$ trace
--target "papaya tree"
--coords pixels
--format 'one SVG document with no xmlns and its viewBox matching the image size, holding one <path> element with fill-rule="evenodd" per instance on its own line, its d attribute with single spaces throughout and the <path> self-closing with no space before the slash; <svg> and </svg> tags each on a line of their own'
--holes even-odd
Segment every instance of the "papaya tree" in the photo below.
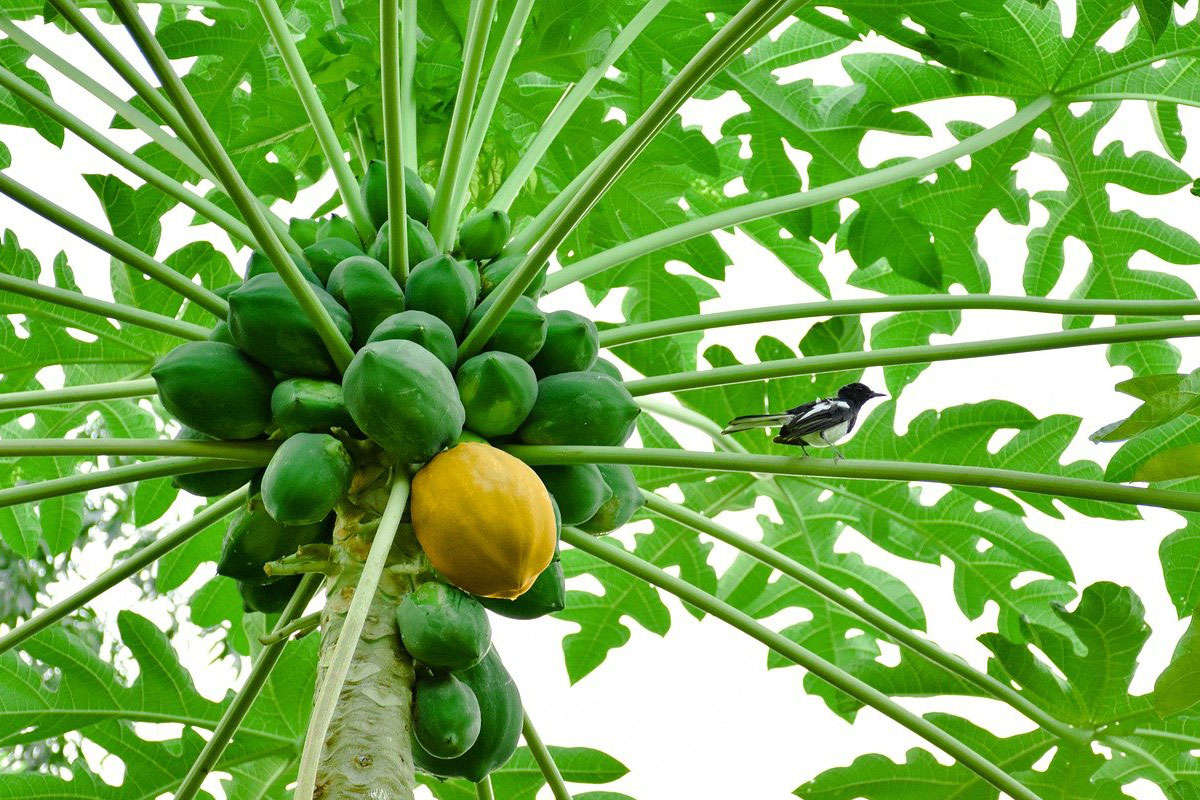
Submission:
<svg viewBox="0 0 1200 800">
<path fill-rule="evenodd" d="M 625 767 L 600 749 L 546 745 L 491 634 L 494 620 L 556 617 L 575 626 L 562 642 L 567 675 L 579 681 L 631 638 L 630 625 L 667 632 L 667 594 L 762 646 L 769 667 L 801 666 L 804 689 L 848 721 L 868 707 L 924 741 L 901 762 L 864 752 L 805 780 L 794 793 L 807 799 L 1118 798 L 1138 779 L 1176 800 L 1200 797 L 1200 631 L 1192 621 L 1150 692 L 1134 692 L 1132 677 L 1151 631 L 1141 599 L 1120 578 L 1082 585 L 1060 547 L 1034 527 L 1045 516 L 1119 524 L 1139 548 L 1143 508 L 1168 509 L 1181 520 L 1159 548 L 1163 583 L 1180 621 L 1200 605 L 1200 380 L 1172 341 L 1200 335 L 1200 301 L 1179 268 L 1200 264 L 1200 240 L 1170 220 L 1197 218 L 1187 154 L 1200 95 L 1200 31 L 1194 9 L 1166 0 L 929 0 L 923 3 L 783 0 L 470 0 L 156 0 L 6 0 L 0 10 L 0 190 L 22 221 L 38 216 L 108 257 L 107 270 L 40 258 L 9 228 L 1 241 L 0 486 L 0 798 L 214 796 L 314 800 L 555 796 L 619 778 Z M 1043 417 L 1002 399 L 922 410 L 897 433 L 897 405 L 930 364 L 1101 345 L 1133 412 L 1092 433 L 1070 406 Z M 926 613 L 912 586 L 838 544 L 852 530 L 899 561 L 952 567 L 954 603 L 965 621 L 997 608 L 982 669 L 925 635 Z M 114 167 L 83 177 L 104 218 L 56 202 L 25 155 L 34 136 L 61 148 L 71 134 Z M 721 296 L 736 240 L 786 268 L 799 301 L 705 313 L 701 304 Z M 234 679 L 220 701 L 201 695 L 172 635 L 183 623 L 201 628 Z M 1005 736 L 960 713 L 916 713 L 905 700 L 930 696 L 992 699 L 1024 719 L 1025 731 Z M 948 340 L 971 313 L 1007 311 L 1054 322 L 1050 332 Z M 778 325 L 747 361 L 703 336 L 763 322 Z M 131 609 L 99 619 L 90 604 L 117 586 L 167 610 L 153 620 Z M 1023 246 L 985 258 L 979 235 L 988 218 L 1029 230 Z M 992 124 L 935 117 L 967 97 L 1008 110 Z M 580 289 L 592 307 L 619 296 L 619 321 L 564 308 L 555 293 Z M 719 99 L 731 110 L 708 132 L 684 122 L 692 107 Z M 106 784 L 84 757 L 84 746 L 121 759 L 121 784 Z M 1153 149 L 1130 151 L 1120 112 L 1156 133 Z M 1059 182 L 1031 190 L 1017 171 L 1030 161 L 1050 165 Z M 830 57 L 845 71 L 841 84 L 793 77 Z M 1130 210 L 1124 196 L 1166 199 L 1157 217 Z M 111 552 L 112 568 L 88 573 L 84 547 Z M 883 136 L 908 153 L 880 161 L 867 151 Z M 63 98 L 84 96 L 104 114 L 95 125 Z M 174 737 L 144 736 L 145 722 L 178 724 Z M 772 507 L 752 532 L 737 512 Z M 1083 443 L 1095 456 L 1064 463 L 1064 451 Z M 778 627 L 783 612 L 805 611 L 804 622 Z M 1021 295 L 991 291 L 1020 277 Z"/>
</svg>

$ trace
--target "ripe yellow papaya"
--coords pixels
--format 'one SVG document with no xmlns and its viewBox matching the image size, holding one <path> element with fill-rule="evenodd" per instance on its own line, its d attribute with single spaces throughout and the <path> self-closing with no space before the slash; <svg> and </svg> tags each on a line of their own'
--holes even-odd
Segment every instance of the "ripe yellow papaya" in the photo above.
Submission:
<svg viewBox="0 0 1200 800">
<path fill-rule="evenodd" d="M 412 522 L 415 535 L 433 565 L 445 579 L 472 594 L 487 597 L 515 598 L 527 590 L 550 562 L 555 549 L 557 525 L 550 495 L 534 471 L 520 460 L 487 444 L 463 442 L 433 458 L 413 479 L 411 501 Z"/>
</svg>

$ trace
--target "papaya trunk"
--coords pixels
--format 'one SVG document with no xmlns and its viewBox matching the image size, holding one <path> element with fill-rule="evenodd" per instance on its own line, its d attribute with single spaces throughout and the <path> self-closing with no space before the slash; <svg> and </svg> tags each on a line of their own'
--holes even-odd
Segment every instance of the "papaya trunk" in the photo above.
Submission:
<svg viewBox="0 0 1200 800">
<path fill-rule="evenodd" d="M 414 673 L 412 662 L 401 648 L 395 622 L 395 608 L 412 586 L 413 565 L 419 563 L 419 552 L 411 535 L 401 530 L 373 601 L 329 727 L 318 768 L 314 800 L 348 800 L 359 798 L 374 800 L 413 800 L 416 782 L 411 744 L 411 704 Z M 335 644 L 344 623 L 369 547 L 373 525 L 363 523 L 378 516 L 358 506 L 340 510 L 330 557 L 335 569 L 322 618 L 322 644 L 318 668 L 318 686 L 324 684 Z"/>
</svg>

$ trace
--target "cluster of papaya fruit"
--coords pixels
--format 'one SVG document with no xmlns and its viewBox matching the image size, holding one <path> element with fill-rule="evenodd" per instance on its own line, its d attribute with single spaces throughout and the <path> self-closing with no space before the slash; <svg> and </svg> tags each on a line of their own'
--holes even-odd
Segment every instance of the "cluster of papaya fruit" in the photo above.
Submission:
<svg viewBox="0 0 1200 800">
<path fill-rule="evenodd" d="M 366 244 L 346 219 L 293 220 L 288 227 L 305 254 L 294 261 L 336 327 L 356 353 L 341 377 L 309 316 L 264 256 L 252 253 L 243 282 L 217 290 L 229 303 L 229 315 L 205 341 L 186 342 L 164 356 L 152 370 L 162 404 L 183 426 L 178 438 L 234 440 L 269 438 L 280 442 L 266 469 L 229 469 L 179 476 L 178 486 L 200 496 L 216 496 L 250 482 L 250 500 L 230 522 L 217 571 L 237 581 L 248 610 L 280 611 L 299 578 L 271 578 L 263 567 L 311 543 L 330 540 L 337 510 L 364 456 L 414 472 L 409 512 L 414 534 L 437 575 L 405 600 L 398 619 L 405 647 L 422 671 L 416 695 L 418 752 L 427 772 L 477 779 L 511 755 L 520 726 L 520 701 L 489 640 L 485 608 L 510 618 L 529 619 L 563 609 L 566 589 L 557 544 L 563 523 L 600 535 L 628 522 L 642 501 L 629 467 L 585 465 L 529 467 L 494 444 L 622 445 L 632 432 L 639 410 L 612 364 L 599 358 L 595 323 L 571 311 L 544 312 L 536 305 L 544 275 L 508 311 L 480 353 L 459 363 L 459 344 L 486 313 L 496 288 L 525 258 L 503 252 L 511 226 L 503 211 L 483 210 L 464 219 L 452 252 L 440 252 L 427 226 L 433 195 L 414 171 L 405 174 L 410 272 L 402 284 L 390 269 L 385 165 L 376 161 L 361 181 L 362 195 L 378 234 Z M 439 635 L 460 643 L 430 645 Z"/>
</svg>

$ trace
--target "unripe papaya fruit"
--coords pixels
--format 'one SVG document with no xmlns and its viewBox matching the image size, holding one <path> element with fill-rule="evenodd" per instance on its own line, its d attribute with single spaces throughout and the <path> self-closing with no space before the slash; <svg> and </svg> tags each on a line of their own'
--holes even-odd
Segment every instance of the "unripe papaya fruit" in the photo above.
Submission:
<svg viewBox="0 0 1200 800">
<path fill-rule="evenodd" d="M 163 406 L 184 425 L 219 439 L 233 440 L 254 438 L 265 432 L 270 422 L 270 395 L 275 382 L 269 370 L 253 361 L 234 346 L 217 341 L 191 341 L 177 346 L 160 359 L 151 370 Z"/>
<path fill-rule="evenodd" d="M 332 214 L 329 218 L 317 221 L 317 240 L 332 238 L 342 239 L 361 249 L 362 243 L 355 226 L 349 219 Z"/>
<path fill-rule="evenodd" d="M 405 648 L 417 662 L 436 669 L 462 670 L 478 662 L 486 653 L 490 645 L 491 628 L 484 609 L 477 599 L 454 587 L 438 581 L 427 581 L 405 596 L 396 610 L 396 618 L 401 640 Z"/>
<path fill-rule="evenodd" d="M 301 248 L 307 247 L 315 242 L 317 238 L 317 221 L 309 218 L 296 217 L 289 220 L 288 226 L 288 230 L 291 237 Z"/>
<path fill-rule="evenodd" d="M 266 255 L 253 250 L 247 262 L 245 281 L 262 274 L 275 274 L 277 271 L 274 265 Z M 311 283 L 318 285 L 322 284 L 321 280 L 305 259 L 292 255 L 291 259 L 300 271 L 303 277 Z"/>
<path fill-rule="evenodd" d="M 407 220 L 407 241 L 410 267 L 440 254 L 436 241 L 431 233 L 425 225 L 409 216 Z M 383 224 L 367 254 L 390 267 L 390 252 L 389 231 L 390 221 Z"/>
<path fill-rule="evenodd" d="M 611 496 L 613 491 L 606 485 L 597 466 L 593 464 L 574 464 L 570 465 L 548 465 L 536 467 L 534 471 L 554 498 L 560 513 L 562 524 L 574 526 L 590 519 Z"/>
<path fill-rule="evenodd" d="M 454 367 L 457 357 L 457 346 L 454 334 L 441 319 L 422 311 L 410 310 L 395 314 L 382 321 L 369 336 L 367 343 L 386 340 L 407 340 L 415 342 L 431 352 L 450 369 Z"/>
<path fill-rule="evenodd" d="M 466 258 L 481 260 L 491 259 L 499 255 L 507 241 L 511 232 L 511 223 L 507 213 L 498 209 L 485 209 L 471 215 L 464 220 L 458 231 L 458 249 Z"/>
<path fill-rule="evenodd" d="M 341 383 L 305 378 L 292 378 L 284 381 L 277 385 L 271 395 L 271 412 L 274 425 L 287 437 L 302 432 L 323 432 L 335 427 L 351 430 L 355 427 L 345 406 Z"/>
<path fill-rule="evenodd" d="M 178 488 L 197 496 L 212 497 L 226 494 L 246 484 L 259 472 L 259 468 L 249 467 L 250 468 L 224 469 L 179 475 L 172 477 L 172 484 Z M 182 425 L 180 432 L 175 436 L 175 440 L 206 441 L 216 441 L 213 437 Z"/>
<path fill-rule="evenodd" d="M 302 525 L 320 522 L 330 513 L 349 487 L 353 469 L 352 459 L 342 442 L 327 433 L 298 433 L 287 438 L 273 454 L 264 474 L 261 489 L 262 501 L 272 518 L 284 525 Z"/>
<path fill-rule="evenodd" d="M 236 346 L 228 325 L 223 319 L 216 323 L 209 333 L 207 337 L 209 341 L 219 342 Z"/>
<path fill-rule="evenodd" d="M 596 359 L 598 352 L 598 333 L 595 323 L 586 317 L 568 310 L 558 310 L 547 313 L 547 332 L 545 342 L 531 363 L 540 378 L 561 373 L 587 371 Z"/>
<path fill-rule="evenodd" d="M 388 219 L 387 172 L 385 162 L 374 159 L 369 165 L 361 185 L 362 196 L 373 224 L 379 229 Z M 406 167 L 404 171 L 405 202 L 407 215 L 416 219 L 424 224 L 428 223 L 433 198 L 430 190 L 413 169 Z"/>
<path fill-rule="evenodd" d="M 426 312 L 443 320 L 456 335 L 460 334 L 475 305 L 476 295 L 475 282 L 470 273 L 458 260 L 445 255 L 440 255 L 417 264 L 411 271 L 405 287 L 408 306 L 413 309 Z"/>
<path fill-rule="evenodd" d="M 631 468 L 626 465 L 599 464 L 598 468 L 605 483 L 613 493 L 589 520 L 578 525 L 581 530 L 597 535 L 611 532 L 626 524 L 645 502 Z"/>
<path fill-rule="evenodd" d="M 344 260 L 333 270 L 327 284 L 329 293 L 349 311 L 354 334 L 353 343 L 355 347 L 361 347 L 378 324 L 388 317 L 405 310 L 405 296 L 397 281 L 383 264 L 363 254 Z"/>
<path fill-rule="evenodd" d="M 499 257 L 492 261 L 481 270 L 481 292 L 485 297 L 497 288 L 504 279 L 523 263 L 525 256 L 520 254 Z M 546 280 L 544 264 L 537 276 L 522 293 L 535 299 L 542 293 Z"/>
<path fill-rule="evenodd" d="M 596 372 L 608 376 L 619 383 L 624 381 L 624 379 L 618 367 L 607 359 L 598 357 L 587 371 Z"/>
<path fill-rule="evenodd" d="M 260 496 L 251 497 L 247 506 L 235 512 L 226 531 L 217 568 L 218 574 L 250 583 L 266 583 L 271 580 L 263 570 L 265 564 L 295 552 L 300 546 L 328 540 L 332 531 L 332 517 L 314 524 L 295 526 L 285 526 L 274 520 L 267 512 Z"/>
<path fill-rule="evenodd" d="M 313 244 L 304 248 L 304 254 L 312 270 L 323 283 L 327 281 L 336 265 L 347 258 L 364 254 L 360 246 L 339 238 L 320 239 Z"/>
<path fill-rule="evenodd" d="M 545 313 L 540 310 L 532 299 L 523 295 L 516 300 L 491 337 L 485 345 L 485 349 L 511 353 L 527 361 L 535 357 L 545 340 L 547 326 Z M 476 326 L 494 300 L 495 294 L 484 299 L 470 315 L 467 326 L 467 333 Z"/>
<path fill-rule="evenodd" d="M 363 432 L 400 461 L 406 463 L 425 462 L 458 439 L 466 416 L 451 373 L 437 357 L 416 343 L 404 340 L 384 340 L 371 343 L 359 350 L 347 369 L 343 379 L 344 400 L 350 415 Z"/>
<path fill-rule="evenodd" d="M 480 596 L 514 598 L 525 592 L 551 560 L 556 542 L 556 521 L 549 494 L 535 473 L 520 460 L 489 445 L 464 442 L 437 456 L 416 474 L 412 482 L 411 513 L 414 533 L 433 566 L 447 580 L 470 593 Z"/>
<path fill-rule="evenodd" d="M 534 619 L 563 610 L 566 605 L 566 595 L 565 578 L 559 553 L 557 548 L 551 562 L 542 572 L 527 591 L 515 599 L 481 598 L 480 602 L 485 608 L 508 618 L 523 620 Z"/>
<path fill-rule="evenodd" d="M 266 614 L 280 613 L 284 609 L 298 587 L 302 576 L 288 576 L 263 584 L 250 583 L 243 581 L 238 581 L 237 586 L 243 601 L 243 608 L 245 612 L 260 612 Z"/>
<path fill-rule="evenodd" d="M 474 286 L 474 292 L 473 297 L 477 300 L 481 290 L 481 277 L 478 262 L 468 259 L 460 259 L 459 262 L 465 268 L 472 279 Z"/>
<path fill-rule="evenodd" d="M 223 299 L 228 299 L 228 297 L 231 293 L 242 285 L 242 281 L 237 281 L 239 282 L 224 285 L 216 288 L 212 291 Z"/>
<path fill-rule="evenodd" d="M 229 325 L 235 340 L 243 351 L 267 366 L 293 376 L 325 377 L 336 373 L 335 365 L 317 331 L 295 297 L 278 274 L 265 274 L 253 278 L 230 295 Z M 341 335 L 349 342 L 352 330 L 348 312 L 322 288 L 313 286 L 318 299 L 329 314 Z"/>
<path fill-rule="evenodd" d="M 487 351 L 469 359 L 460 366 L 456 375 L 458 390 L 466 412 L 466 428 L 488 438 L 511 434 L 518 428 L 534 405 L 537 393 L 537 377 L 528 363 L 510 353 Z"/>
<path fill-rule="evenodd" d="M 479 735 L 474 745 L 465 753 L 457 758 L 439 759 L 428 753 L 418 741 L 414 742 L 414 761 L 418 769 L 435 776 L 449 778 L 458 777 L 477 783 L 511 758 L 517 747 L 524 718 L 523 707 L 519 692 L 493 647 L 479 663 L 455 675 L 475 693 L 480 709 L 481 723 Z"/>
<path fill-rule="evenodd" d="M 522 441 L 530 444 L 619 446 L 625 442 L 633 432 L 640 409 L 623 384 L 597 372 L 572 372 L 549 376 L 540 380 L 537 403 L 518 432 Z"/>
<path fill-rule="evenodd" d="M 467 752 L 477 741 L 481 726 L 480 704 L 471 688 L 451 674 L 422 674 L 417 677 L 413 692 L 413 737 L 428 754 L 441 759 L 455 758 Z"/>
</svg>

